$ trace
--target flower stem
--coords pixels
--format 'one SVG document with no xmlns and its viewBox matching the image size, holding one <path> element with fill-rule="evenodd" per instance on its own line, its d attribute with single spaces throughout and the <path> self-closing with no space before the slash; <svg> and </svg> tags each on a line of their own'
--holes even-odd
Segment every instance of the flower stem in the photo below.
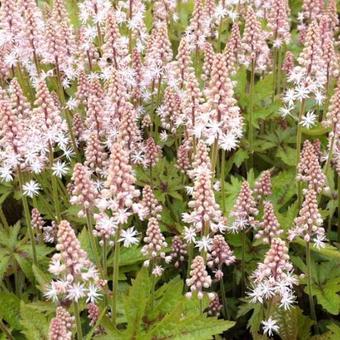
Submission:
<svg viewBox="0 0 340 340">
<path fill-rule="evenodd" d="M 18 175 L 21 193 L 23 206 L 24 208 L 25 219 L 28 230 L 29 235 L 31 242 L 32 251 L 33 259 L 33 264 L 38 267 L 37 255 L 36 250 L 36 246 L 35 242 L 34 233 L 31 223 L 31 220 L 29 208 L 27 198 L 24 194 L 23 189 L 23 177 L 20 168 L 18 168 Z"/>
<path fill-rule="evenodd" d="M 13 340 L 15 339 L 12 335 L 10 331 L 2 321 L 0 318 L 0 330 L 5 334 L 5 338 L 7 337 L 8 339 Z"/>
<path fill-rule="evenodd" d="M 338 198 L 337 196 L 338 202 L 338 215 L 337 232 L 337 241 L 340 242 L 340 175 L 338 175 L 337 178 L 337 182 Z"/>
<path fill-rule="evenodd" d="M 306 242 L 306 254 L 307 274 L 307 285 L 309 300 L 310 310 L 313 321 L 314 319 L 316 333 L 318 333 L 318 327 L 316 314 L 315 309 L 314 301 L 312 293 L 312 278 L 311 263 L 311 259 L 310 242 Z"/>
<path fill-rule="evenodd" d="M 222 295 L 223 311 L 224 319 L 225 319 L 229 320 L 230 318 L 229 309 L 228 311 L 226 295 L 224 283 L 224 281 L 222 277 L 220 281 L 221 297 Z"/>
<path fill-rule="evenodd" d="M 249 95 L 248 120 L 249 118 L 248 138 L 250 155 L 249 162 L 249 169 L 253 169 L 254 158 L 253 160 L 254 148 L 254 137 L 253 118 L 254 98 L 255 73 L 255 63 L 256 62 L 252 61 L 251 70 L 250 80 Z"/>
<path fill-rule="evenodd" d="M 241 267 L 241 293 L 243 294 L 245 290 L 245 258 L 246 238 L 245 231 L 243 231 L 241 232 L 242 250 Z"/>
<path fill-rule="evenodd" d="M 187 271 L 187 275 L 186 275 L 188 279 L 190 276 L 191 264 L 193 257 L 193 244 L 191 243 L 189 243 L 188 248 L 188 262 Z"/>
<path fill-rule="evenodd" d="M 305 102 L 306 101 L 302 100 L 300 108 L 299 116 L 297 124 L 298 124 L 297 129 L 296 149 L 296 164 L 297 166 L 300 160 L 301 147 L 302 141 L 302 125 L 300 124 L 305 108 Z M 301 183 L 299 180 L 297 183 L 298 187 L 297 192 L 298 190 L 298 206 L 300 206 L 302 202 L 302 190 Z"/>
<path fill-rule="evenodd" d="M 221 180 L 220 178 L 221 183 L 221 187 L 222 203 L 222 213 L 225 213 L 225 150 L 222 150 L 221 163 Z"/>
<path fill-rule="evenodd" d="M 56 177 L 53 175 L 52 170 L 53 164 L 54 162 L 53 149 L 50 143 L 49 146 L 49 158 L 51 174 L 52 193 L 54 206 L 54 211 L 57 222 L 60 222 L 61 220 L 60 208 L 59 204 L 58 189 L 58 185 Z"/>
<path fill-rule="evenodd" d="M 83 340 L 83 337 L 81 323 L 80 315 L 78 302 L 74 302 L 73 305 L 74 309 L 74 313 L 76 320 L 77 338 L 79 340 Z"/>
<path fill-rule="evenodd" d="M 117 318 L 117 310 L 116 312 L 117 305 L 118 289 L 119 269 L 119 264 L 120 246 L 119 239 L 120 231 L 120 227 L 118 227 L 116 231 L 114 243 L 114 258 L 113 273 L 113 277 L 112 298 L 112 312 L 111 310 L 113 324 L 116 328 Z"/>
<path fill-rule="evenodd" d="M 102 278 L 106 279 L 107 275 L 107 242 L 105 239 L 103 242 L 103 273 L 104 277 Z"/>
<path fill-rule="evenodd" d="M 97 268 L 101 270 L 102 276 L 103 274 L 103 272 L 100 260 L 99 253 L 96 241 L 93 234 L 93 228 L 91 220 L 91 217 L 89 209 L 86 209 L 86 215 L 87 225 L 89 236 L 91 246 L 95 259 L 97 267 Z"/>
<path fill-rule="evenodd" d="M 0 205 L 0 220 L 2 224 L 5 229 L 9 228 L 9 226 L 5 215 L 2 208 L 2 205 Z"/>
</svg>

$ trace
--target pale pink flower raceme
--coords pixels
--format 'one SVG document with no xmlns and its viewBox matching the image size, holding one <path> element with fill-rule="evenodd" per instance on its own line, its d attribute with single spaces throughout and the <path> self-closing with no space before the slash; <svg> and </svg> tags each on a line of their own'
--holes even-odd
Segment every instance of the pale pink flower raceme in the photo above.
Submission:
<svg viewBox="0 0 340 340">
<path fill-rule="evenodd" d="M 59 339 L 67 340 L 71 340 L 72 338 L 72 330 L 75 323 L 74 317 L 72 317 L 69 313 L 64 307 L 60 306 L 58 306 L 56 310 L 56 315 L 51 321 L 49 331 L 49 340 L 61 340 Z"/>
<path fill-rule="evenodd" d="M 267 170 L 262 172 L 260 176 L 257 180 L 255 184 L 254 192 L 257 197 L 263 200 L 266 196 L 271 196 L 272 194 L 271 172 L 272 171 L 268 170 Z"/>
<path fill-rule="evenodd" d="M 141 250 L 142 254 L 148 258 L 144 263 L 144 266 L 151 266 L 152 271 L 153 275 L 157 276 L 161 276 L 163 272 L 163 267 L 160 266 L 160 261 L 162 260 L 167 262 L 171 261 L 171 257 L 166 257 L 165 252 L 165 248 L 167 247 L 167 243 L 165 239 L 160 230 L 159 223 L 156 218 L 152 217 L 149 220 L 146 232 L 146 236 L 143 239 L 145 243 Z"/>
<path fill-rule="evenodd" d="M 202 299 L 204 297 L 204 293 L 203 289 L 206 289 L 210 287 L 212 283 L 212 280 L 210 276 L 207 272 L 203 257 L 199 256 L 196 256 L 193 261 L 191 265 L 190 278 L 186 279 L 186 284 L 191 290 L 185 295 L 190 299 L 194 293 L 198 293 L 197 294 L 198 299 Z M 213 293 L 208 293 L 209 298 L 213 299 L 216 295 Z"/>
<path fill-rule="evenodd" d="M 269 52 L 270 52 L 269 48 L 266 41 L 266 32 L 263 31 L 260 24 L 255 15 L 254 11 L 250 5 L 247 9 L 245 20 L 245 27 L 241 44 L 242 49 L 242 53 L 240 56 L 240 62 L 250 68 L 253 63 L 256 72 L 262 72 L 266 70 L 269 64 L 270 58 Z"/>
<path fill-rule="evenodd" d="M 255 216 L 258 214 L 258 210 L 256 207 L 256 203 L 253 197 L 253 193 L 247 181 L 244 181 L 242 184 L 241 189 L 236 201 L 233 209 L 231 215 L 235 220 L 229 228 L 232 232 L 238 232 L 243 230 L 247 228 L 256 226 Z"/>
<path fill-rule="evenodd" d="M 223 279 L 223 272 L 222 268 L 224 264 L 228 266 L 229 265 L 235 262 L 236 259 L 232 251 L 222 235 L 215 235 L 212 241 L 211 247 L 208 253 L 207 262 L 208 267 L 212 268 L 214 272 L 215 279 L 219 281 L 219 280 Z"/>
<path fill-rule="evenodd" d="M 299 236 L 303 238 L 307 242 L 313 242 L 316 247 L 321 248 L 325 246 L 324 241 L 326 240 L 325 231 L 323 227 L 322 228 L 323 220 L 318 209 L 317 193 L 311 185 L 306 191 L 304 201 L 301 208 L 299 212 L 299 216 L 295 218 L 294 222 L 294 226 L 289 232 L 289 240 L 292 240 Z"/>
<path fill-rule="evenodd" d="M 264 203 L 264 207 L 263 220 L 257 224 L 257 232 L 255 235 L 255 239 L 260 239 L 265 243 L 271 244 L 272 240 L 279 237 L 283 232 L 283 231 L 280 227 L 280 225 L 275 214 L 273 205 L 270 201 L 265 201 Z"/>
<path fill-rule="evenodd" d="M 209 84 L 206 90 L 206 95 L 208 100 L 205 109 L 209 112 L 210 118 L 206 132 L 207 143 L 211 144 L 216 141 L 221 149 L 229 151 L 236 148 L 243 133 L 242 132 L 243 119 L 239 112 L 240 110 L 234 97 L 234 93 L 232 83 L 228 76 L 228 72 L 226 68 L 225 60 L 223 54 L 216 54 L 213 64 Z"/>
<path fill-rule="evenodd" d="M 300 161 L 298 165 L 297 178 L 298 180 L 307 182 L 308 186 L 313 188 L 317 193 L 321 192 L 325 186 L 326 182 L 326 177 L 323 172 L 319 163 L 318 156 L 315 151 L 313 144 L 307 139 L 304 143 L 301 153 Z"/>
<path fill-rule="evenodd" d="M 82 209 L 78 214 L 82 216 L 89 212 L 89 209 L 93 208 L 95 204 L 95 200 L 97 196 L 97 191 L 94 183 L 91 178 L 89 170 L 86 167 L 79 163 L 74 166 L 72 178 L 72 184 L 70 187 L 71 194 L 70 203 L 80 205 Z"/>
<path fill-rule="evenodd" d="M 69 300 L 78 302 L 81 299 L 86 297 L 91 298 L 94 289 L 97 293 L 97 299 L 100 295 L 99 293 L 102 283 L 99 277 L 97 270 L 88 258 L 87 253 L 80 247 L 80 243 L 68 221 L 63 220 L 58 224 L 57 243 L 56 249 L 59 251 L 52 256 L 48 271 L 53 274 L 56 279 L 51 282 L 46 291 L 45 296 L 49 299 L 56 301 L 60 301 Z"/>
<path fill-rule="evenodd" d="M 259 302 L 262 303 L 269 300 L 277 298 L 279 302 L 279 306 L 285 309 L 290 309 L 295 300 L 293 289 L 293 285 L 297 284 L 297 280 L 293 273 L 293 267 L 289 260 L 288 249 L 284 241 L 277 238 L 272 241 L 271 246 L 265 256 L 264 262 L 258 264 L 257 268 L 252 275 L 253 283 L 251 290 L 248 294 L 253 303 Z"/>
</svg>

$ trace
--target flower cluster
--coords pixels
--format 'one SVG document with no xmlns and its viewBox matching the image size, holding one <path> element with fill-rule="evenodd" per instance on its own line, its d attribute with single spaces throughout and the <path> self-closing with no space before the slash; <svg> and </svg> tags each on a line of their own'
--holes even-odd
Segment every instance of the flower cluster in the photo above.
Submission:
<svg viewBox="0 0 340 340">
<path fill-rule="evenodd" d="M 293 267 L 289 260 L 288 248 L 283 240 L 277 238 L 272 241 L 270 249 L 266 254 L 264 262 L 259 264 L 252 276 L 254 280 L 253 286 L 248 294 L 253 303 L 258 302 L 262 303 L 272 299 L 273 301 L 277 298 L 279 302 L 279 306 L 285 309 L 289 309 L 295 301 L 295 298 L 293 290 L 293 286 L 297 284 L 297 280 L 293 273 Z"/>
<path fill-rule="evenodd" d="M 99 276 L 98 271 L 88 258 L 86 252 L 80 248 L 80 243 L 68 221 L 63 220 L 58 224 L 57 241 L 56 249 L 59 251 L 52 256 L 48 271 L 53 274 L 57 279 L 52 281 L 46 291 L 45 296 L 54 301 L 78 301 L 86 297 L 86 301 L 96 302 L 101 295 L 100 292 L 103 283 Z"/>
</svg>

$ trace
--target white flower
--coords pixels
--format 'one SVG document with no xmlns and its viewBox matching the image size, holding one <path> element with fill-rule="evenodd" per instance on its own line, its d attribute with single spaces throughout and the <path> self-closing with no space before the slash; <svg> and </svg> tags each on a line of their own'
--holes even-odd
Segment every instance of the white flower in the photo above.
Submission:
<svg viewBox="0 0 340 340">
<path fill-rule="evenodd" d="M 68 291 L 67 298 L 70 300 L 77 302 L 83 297 L 84 297 L 86 293 L 86 289 L 83 284 L 79 283 L 75 283 L 68 288 Z"/>
<path fill-rule="evenodd" d="M 57 162 L 53 164 L 52 168 L 53 174 L 54 175 L 60 178 L 61 178 L 67 173 L 69 169 L 66 165 L 66 163 L 59 160 L 57 160 Z"/>
<path fill-rule="evenodd" d="M 127 223 L 128 217 L 132 214 L 126 209 L 118 209 L 116 213 L 114 214 L 114 218 L 118 225 L 119 224 L 123 224 Z"/>
<path fill-rule="evenodd" d="M 8 182 L 12 180 L 13 178 L 12 172 L 10 167 L 6 166 L 4 166 L 0 168 L 0 177 L 3 181 Z"/>
<path fill-rule="evenodd" d="M 285 93 L 283 99 L 284 102 L 288 104 L 288 106 L 293 106 L 295 97 L 295 93 L 293 89 L 288 89 Z"/>
<path fill-rule="evenodd" d="M 280 307 L 286 309 L 284 310 L 289 310 L 291 307 L 295 302 L 295 297 L 291 290 L 287 290 L 282 294 L 281 299 Z"/>
<path fill-rule="evenodd" d="M 314 244 L 312 245 L 318 249 L 326 247 L 325 246 L 326 237 L 325 235 L 321 235 L 317 234 L 316 238 L 313 239 Z"/>
<path fill-rule="evenodd" d="M 185 188 L 187 195 L 192 196 L 194 187 L 190 186 L 185 186 Z"/>
<path fill-rule="evenodd" d="M 198 251 L 202 251 L 202 250 L 206 252 L 210 250 L 212 242 L 212 239 L 207 236 L 203 236 L 201 240 L 196 241 L 196 247 L 200 250 Z"/>
<path fill-rule="evenodd" d="M 73 110 L 78 107 L 79 103 L 78 102 L 74 97 L 70 97 L 68 101 L 67 102 L 66 106 L 69 110 Z"/>
<path fill-rule="evenodd" d="M 306 113 L 306 115 L 301 118 L 301 120 L 300 124 L 308 129 L 315 125 L 317 118 L 316 114 L 313 112 L 310 111 Z"/>
<path fill-rule="evenodd" d="M 126 230 L 123 229 L 121 232 L 121 237 L 118 241 L 123 242 L 124 247 L 129 247 L 132 245 L 138 244 L 139 240 L 134 236 L 138 235 L 137 231 L 133 228 L 135 227 L 131 227 Z"/>
<path fill-rule="evenodd" d="M 41 189 L 40 184 L 33 180 L 30 180 L 30 181 L 24 184 L 23 187 L 23 194 L 26 196 L 33 198 L 33 197 L 38 195 L 39 190 Z"/>
<path fill-rule="evenodd" d="M 196 232 L 194 228 L 192 227 L 185 227 L 183 232 L 184 236 L 184 240 L 188 243 L 194 243 L 195 241 L 196 236 Z"/>
<path fill-rule="evenodd" d="M 285 107 L 281 107 L 279 110 L 279 114 L 282 115 L 280 116 L 284 118 L 288 116 L 293 108 L 293 107 L 290 106 L 290 107 L 283 106 Z"/>
<path fill-rule="evenodd" d="M 258 302 L 263 303 L 263 292 L 262 285 L 258 285 L 254 287 L 252 291 L 251 291 L 247 294 L 251 299 L 251 303 L 256 303 Z"/>
<path fill-rule="evenodd" d="M 65 270 L 65 265 L 60 262 L 60 258 L 54 257 L 53 257 L 48 269 L 49 272 L 57 276 Z"/>
<path fill-rule="evenodd" d="M 228 134 L 223 134 L 219 139 L 219 145 L 223 150 L 230 151 L 236 148 L 238 143 L 238 141 L 234 133 L 226 133 Z"/>
<path fill-rule="evenodd" d="M 96 301 L 100 298 L 101 294 L 100 295 L 99 290 L 97 286 L 90 284 L 92 285 L 89 285 L 87 293 L 87 298 L 86 303 L 92 302 L 90 303 L 96 303 Z"/>
<path fill-rule="evenodd" d="M 162 142 L 166 142 L 168 138 L 168 135 L 166 131 L 164 129 L 160 134 L 160 139 Z"/>
<path fill-rule="evenodd" d="M 308 98 L 309 92 L 310 92 L 308 88 L 309 87 L 307 87 L 303 85 L 298 85 L 295 89 L 295 93 L 294 97 L 300 101 L 302 101 L 304 99 Z"/>
<path fill-rule="evenodd" d="M 44 291 L 44 297 L 49 300 L 53 300 L 51 301 L 56 302 L 58 301 L 58 291 L 55 285 L 52 283 L 46 291 L 45 293 Z"/>
<path fill-rule="evenodd" d="M 279 329 L 279 326 L 277 325 L 277 321 L 273 319 L 270 317 L 268 320 L 260 322 L 263 324 L 263 328 L 264 334 L 268 334 L 268 336 L 273 336 L 273 332 L 274 332 L 278 333 Z"/>
<path fill-rule="evenodd" d="M 157 277 L 160 277 L 164 271 L 164 268 L 158 265 L 156 265 L 152 271 L 152 274 Z"/>
<path fill-rule="evenodd" d="M 325 97 L 320 91 L 316 91 L 315 94 L 315 100 L 318 105 L 322 105 L 322 104 L 324 101 Z"/>
<path fill-rule="evenodd" d="M 74 150 L 70 147 L 66 147 L 68 148 L 63 149 L 64 154 L 62 155 L 64 156 L 69 160 L 75 155 Z"/>
</svg>

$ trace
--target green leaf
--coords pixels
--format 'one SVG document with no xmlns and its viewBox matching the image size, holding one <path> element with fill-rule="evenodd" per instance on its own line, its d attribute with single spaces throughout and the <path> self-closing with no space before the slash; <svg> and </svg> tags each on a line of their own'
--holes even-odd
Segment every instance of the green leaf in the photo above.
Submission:
<svg viewBox="0 0 340 340">
<path fill-rule="evenodd" d="M 286 147 L 280 147 L 277 152 L 276 154 L 276 158 L 277 157 L 283 161 L 286 165 L 291 166 L 295 166 L 296 164 L 296 151 L 295 149 L 288 146 L 284 146 Z"/>
<path fill-rule="evenodd" d="M 26 337 L 27 340 L 31 340 L 42 339 L 40 340 L 48 339 L 48 335 L 49 323 L 45 315 L 41 313 L 35 308 L 21 301 L 20 308 L 20 322 L 22 326 L 22 332 Z"/>
<path fill-rule="evenodd" d="M 40 291 L 45 292 L 46 288 L 51 281 L 51 275 L 47 274 L 49 273 L 43 271 L 33 264 L 32 269 L 33 267 L 33 271 L 35 278 L 39 285 L 38 287 Z"/>
<path fill-rule="evenodd" d="M 18 317 L 20 308 L 20 300 L 15 294 L 8 292 L 4 292 L 4 291 L 0 293 L 0 317 L 4 320 L 9 324 L 11 328 L 19 330 L 21 329 L 21 325 L 20 325 Z"/>
<path fill-rule="evenodd" d="M 183 286 L 183 282 L 179 276 L 173 279 L 169 282 L 163 285 L 156 291 L 155 296 L 155 304 L 150 314 L 150 319 L 156 318 L 157 314 L 163 315 L 172 311 L 172 310 L 176 304 L 182 297 Z"/>
<path fill-rule="evenodd" d="M 315 247 L 311 247 L 311 251 L 318 253 L 327 257 L 329 257 L 335 260 L 336 261 L 340 261 L 340 253 L 337 249 L 337 248 L 327 245 L 323 248 L 321 248 L 319 249 Z M 297 238 L 299 239 L 296 239 L 292 242 L 298 244 L 304 247 L 306 247 L 306 243 L 304 240 Z"/>
<path fill-rule="evenodd" d="M 124 266 L 130 265 L 142 262 L 146 258 L 142 255 L 141 250 L 141 248 L 136 246 L 132 246 L 134 247 L 124 248 L 123 247 L 120 255 L 119 263 L 121 267 Z"/>
<path fill-rule="evenodd" d="M 127 297 L 125 301 L 124 305 L 126 316 L 127 322 L 128 320 L 127 332 L 129 336 L 137 338 L 141 331 L 141 323 L 148 301 L 150 295 L 151 285 L 151 281 L 148 272 L 147 268 L 142 268 L 139 272 L 130 289 Z"/>
<path fill-rule="evenodd" d="M 278 322 L 279 328 L 279 334 L 282 340 L 291 340 L 293 339 L 306 340 L 310 339 L 311 335 L 310 333 L 310 329 L 314 322 L 309 318 L 303 314 L 302 310 L 298 306 L 289 310 L 278 309 L 275 314 L 275 318 Z"/>
<path fill-rule="evenodd" d="M 321 306 L 331 314 L 338 315 L 340 311 L 340 298 L 339 294 L 340 290 L 340 277 L 336 277 L 338 278 L 328 279 L 326 282 L 321 288 L 317 286 L 313 285 L 312 290 L 313 295 L 316 295 L 317 301 Z"/>
<path fill-rule="evenodd" d="M 328 324 L 327 329 L 329 329 L 332 334 L 330 338 L 330 340 L 339 340 L 340 338 L 340 326 L 334 323 L 333 323 L 329 325 Z"/>
<path fill-rule="evenodd" d="M 7 270 L 10 260 L 10 256 L 7 254 L 1 254 L 0 252 L 0 281 L 2 280 Z"/>
<path fill-rule="evenodd" d="M 154 327 L 149 331 L 143 339 L 161 338 L 168 339 L 174 339 L 181 340 L 185 339 L 189 340 L 194 339 L 203 340 L 210 339 L 214 336 L 223 332 L 234 326 L 235 322 L 219 320 L 215 318 L 208 318 L 203 314 L 195 312 L 187 315 L 183 315 L 184 301 L 180 301 L 177 305 L 172 311 L 172 312 L 168 314 Z"/>
</svg>

